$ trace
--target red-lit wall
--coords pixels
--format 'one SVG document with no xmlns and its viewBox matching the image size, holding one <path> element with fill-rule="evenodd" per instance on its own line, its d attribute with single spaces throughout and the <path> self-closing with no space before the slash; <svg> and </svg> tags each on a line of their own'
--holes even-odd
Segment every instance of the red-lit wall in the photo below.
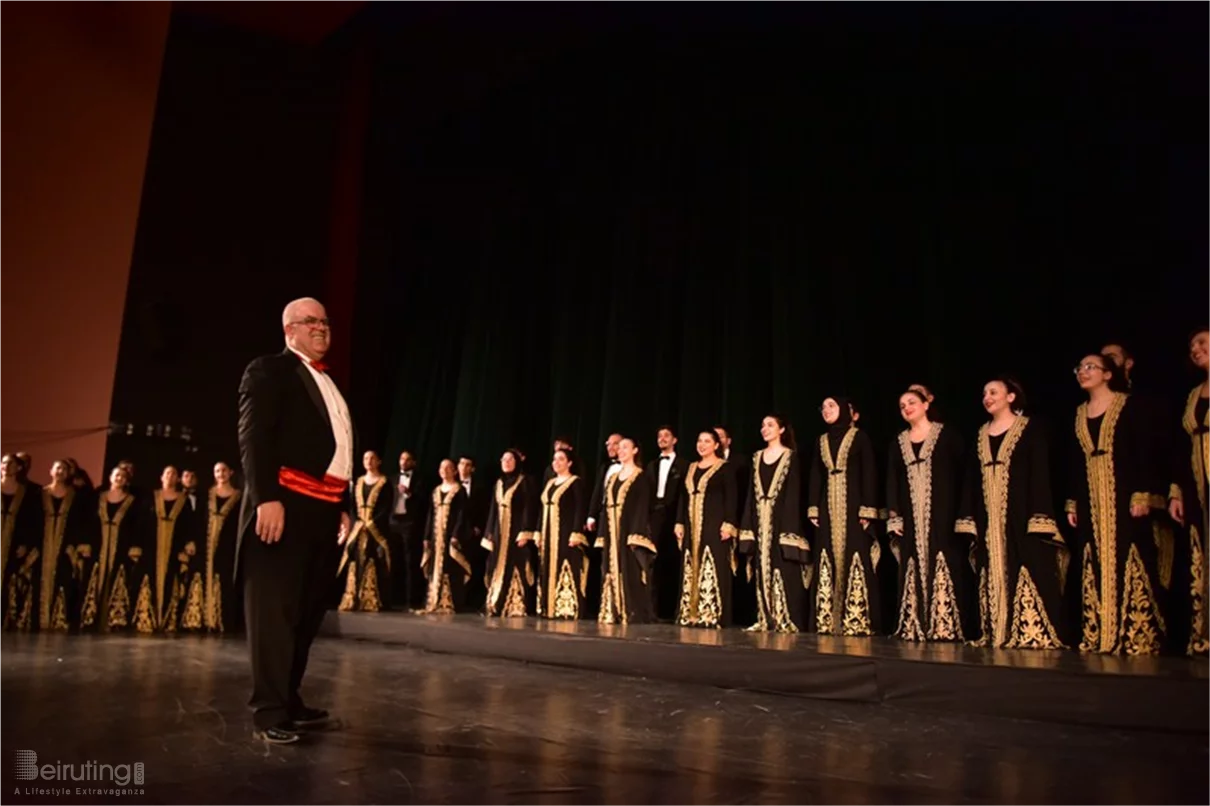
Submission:
<svg viewBox="0 0 1210 806">
<path fill-rule="evenodd" d="M 5 451 L 28 450 L 34 455 L 33 479 L 44 481 L 52 458 L 71 455 L 100 482 L 123 309 L 171 4 L 167 3 L 14 3 L 3 11 L 2 42 L 2 221 L 0 297 L 0 390 L 0 443 Z"/>
</svg>

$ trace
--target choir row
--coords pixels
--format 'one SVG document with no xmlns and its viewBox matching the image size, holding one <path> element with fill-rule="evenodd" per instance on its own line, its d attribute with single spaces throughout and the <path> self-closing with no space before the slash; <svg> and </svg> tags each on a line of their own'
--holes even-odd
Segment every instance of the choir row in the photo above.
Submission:
<svg viewBox="0 0 1210 806">
<path fill-rule="evenodd" d="M 1078 409 L 1068 443 L 1072 456 L 1064 530 L 1054 516 L 1048 440 L 1019 409 L 1023 391 L 1009 378 L 987 383 L 983 399 L 989 418 L 969 448 L 954 430 L 930 419 L 931 393 L 915 386 L 899 399 L 906 428 L 890 446 L 884 499 L 880 500 L 872 443 L 846 399 L 830 396 L 820 408 L 827 430 L 800 451 L 785 420 L 772 415 L 761 423 L 765 448 L 749 459 L 731 454 L 729 434 L 710 428 L 697 435 L 697 462 L 679 460 L 670 428 L 659 432 L 660 457 L 642 468 L 634 441 L 613 434 L 605 445 L 610 458 L 589 482 L 568 445 L 558 445 L 542 485 L 522 472 L 523 456 L 506 450 L 491 498 L 480 510 L 467 468 L 445 460 L 432 496 L 413 496 L 411 458 L 405 452 L 398 476 L 384 477 L 375 453 L 366 454 L 366 475 L 353 483 L 353 520 L 337 569 L 340 609 L 378 610 L 412 597 L 413 577 L 424 574 L 424 612 L 454 612 L 479 593 L 488 616 L 596 617 L 604 623 L 636 623 L 666 616 L 685 626 L 725 627 L 741 612 L 752 612 L 752 629 L 864 636 L 887 631 L 907 640 L 966 640 L 993 647 L 1077 647 L 1090 651 L 1152 654 L 1168 642 L 1195 654 L 1206 652 L 1207 383 L 1190 392 L 1181 425 L 1189 441 L 1174 469 L 1155 448 L 1162 425 L 1143 403 L 1125 392 L 1123 369 L 1110 353 L 1087 355 L 1075 372 L 1089 399 Z M 111 473 L 107 490 L 95 494 L 65 460 L 52 465 L 52 483 L 41 489 L 26 482 L 21 458 L 5 455 L 0 481 L 3 492 L 4 624 L 7 629 L 233 630 L 241 621 L 234 582 L 235 510 L 241 497 L 222 462 L 207 496 L 166 468 L 158 491 L 144 497 L 129 490 L 133 469 L 122 464 Z M 1207 370 L 1207 334 L 1200 332 L 1189 345 L 1195 366 Z"/>
<path fill-rule="evenodd" d="M 1073 472 L 1065 484 L 1064 529 L 1056 518 L 1047 436 L 1018 409 L 1024 393 L 1010 378 L 988 382 L 982 399 L 989 418 L 969 448 L 958 432 L 928 418 L 932 396 L 920 386 L 903 393 L 899 404 L 907 427 L 890 446 L 884 507 L 879 502 L 873 445 L 844 398 L 829 397 L 820 408 L 827 430 L 799 451 L 784 420 L 772 415 L 761 424 L 766 447 L 747 461 L 729 455 L 727 434 L 706 428 L 697 437 L 698 462 L 677 460 L 670 429 L 660 431 L 661 457 L 642 468 L 633 441 L 615 436 L 606 445 L 611 457 L 590 487 L 569 447 L 556 449 L 547 479 L 540 486 L 520 471 L 522 456 L 505 452 L 480 541 L 472 504 L 452 461 L 443 461 L 424 529 L 421 568 L 427 583 L 425 612 L 451 612 L 462 607 L 469 585 L 479 585 L 474 549 L 487 551 L 482 578 L 488 615 L 581 618 L 594 609 L 603 623 L 636 623 L 656 619 L 668 590 L 676 591 L 671 616 L 684 627 L 728 625 L 736 595 L 755 599 L 755 629 L 861 636 L 886 631 L 906 640 L 963 640 L 989 647 L 1058 648 L 1125 654 L 1158 654 L 1166 644 L 1197 655 L 1206 653 L 1206 552 L 1207 383 L 1189 393 L 1181 424 L 1188 440 L 1173 468 L 1158 449 L 1162 426 L 1147 405 L 1125 392 L 1123 370 L 1109 353 L 1084 357 L 1074 374 L 1089 400 L 1078 408 L 1066 443 Z M 355 484 L 358 529 L 344 560 L 342 609 L 378 609 L 391 567 L 392 541 L 405 474 L 400 474 L 394 496 L 377 470 Z M 1194 362 L 1206 370 L 1205 333 L 1191 345 Z M 894 600 L 885 615 L 881 599 L 888 591 Z M 590 569 L 599 569 L 599 583 L 589 586 Z"/>
<path fill-rule="evenodd" d="M 240 492 L 231 485 L 232 470 L 223 462 L 214 467 L 215 484 L 204 494 L 194 485 L 180 489 L 180 477 L 173 466 L 163 470 L 160 489 L 147 496 L 131 489 L 133 468 L 125 462 L 112 470 L 107 489 L 95 491 L 77 479 L 67 459 L 52 463 L 51 483 L 41 488 L 25 479 L 28 469 L 17 455 L 6 454 L 0 467 L 0 488 L 3 494 L 3 625 L 7 630 L 135 630 L 143 633 L 188 630 L 220 632 L 237 630 L 242 617 L 234 583 L 236 528 Z"/>
</svg>

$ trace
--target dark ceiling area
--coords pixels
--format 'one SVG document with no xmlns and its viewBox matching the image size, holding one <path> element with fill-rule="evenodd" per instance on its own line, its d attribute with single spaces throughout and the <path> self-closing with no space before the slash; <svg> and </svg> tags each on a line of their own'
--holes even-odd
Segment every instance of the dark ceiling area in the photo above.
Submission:
<svg viewBox="0 0 1210 806">
<path fill-rule="evenodd" d="M 351 20 L 367 4 L 359 0 L 349 0 L 345 2 L 219 2 L 215 0 L 201 0 L 197 2 L 175 3 L 173 13 L 205 19 L 305 46 L 316 46 Z"/>
</svg>

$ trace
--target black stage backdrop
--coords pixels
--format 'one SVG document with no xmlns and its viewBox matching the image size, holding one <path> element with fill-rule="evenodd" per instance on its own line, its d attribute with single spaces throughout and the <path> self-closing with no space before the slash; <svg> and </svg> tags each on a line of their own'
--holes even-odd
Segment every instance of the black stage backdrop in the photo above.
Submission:
<svg viewBox="0 0 1210 806">
<path fill-rule="evenodd" d="M 237 389 L 243 368 L 253 356 L 281 349 L 280 312 L 288 298 L 322 293 L 326 260 L 333 151 L 339 115 L 341 42 L 334 40 L 326 48 L 309 48 L 219 24 L 189 13 L 188 4 L 179 4 L 172 17 L 153 128 L 120 343 L 111 420 L 135 425 L 133 436 L 113 435 L 107 442 L 106 470 L 123 457 L 136 461 L 139 485 L 157 488 L 160 469 L 167 462 L 196 469 L 208 486 L 213 462 L 222 459 L 238 470 Z M 172 426 L 168 437 L 146 438 L 147 425 Z M 179 437 L 182 425 L 191 427 L 193 453 Z"/>
<path fill-rule="evenodd" d="M 1055 435 L 1066 439 L 1078 393 L 1070 368 L 1105 340 L 1126 340 L 1139 355 L 1138 386 L 1176 400 L 1194 381 L 1186 356 L 1186 332 L 1207 319 L 1206 7 L 1193 5 L 831 6 L 543 6 L 541 11 L 488 7 L 374 9 L 381 38 L 367 176 L 365 279 L 358 351 L 376 394 L 363 381 L 362 414 L 373 444 L 415 450 L 429 474 L 441 457 L 470 451 L 493 478 L 496 458 L 507 445 L 521 445 L 539 473 L 553 436 L 564 434 L 595 464 L 604 435 L 615 429 L 639 437 L 650 459 L 659 423 L 680 428 L 680 453 L 692 455 L 696 428 L 721 421 L 733 427 L 740 450 L 756 449 L 763 414 L 785 412 L 803 443 L 822 431 L 818 405 L 828 393 L 854 395 L 880 448 L 899 430 L 897 395 L 910 381 L 928 382 L 949 419 L 969 435 L 982 419 L 981 386 L 998 371 L 1015 373 Z"/>
</svg>

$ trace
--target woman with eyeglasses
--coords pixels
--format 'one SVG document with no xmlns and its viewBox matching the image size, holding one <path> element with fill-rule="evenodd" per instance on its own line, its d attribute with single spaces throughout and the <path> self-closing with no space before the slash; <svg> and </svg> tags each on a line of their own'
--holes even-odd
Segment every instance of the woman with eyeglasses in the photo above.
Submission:
<svg viewBox="0 0 1210 806">
<path fill-rule="evenodd" d="M 1049 463 L 1049 447 L 1045 433 L 1025 415 L 1025 393 L 1019 383 L 1003 375 L 988 382 L 983 388 L 983 405 L 990 418 L 978 431 L 975 448 L 970 454 L 955 531 L 971 539 L 970 551 L 977 578 L 981 637 L 975 644 L 987 648 L 1063 648 L 1064 626 L 1061 585 L 1070 558 L 1055 521 Z"/>
<path fill-rule="evenodd" d="M 485 579 L 487 589 L 485 611 L 487 616 L 524 617 L 534 609 L 532 599 L 535 582 L 534 543 L 537 512 L 532 480 L 522 471 L 522 461 L 519 451 L 510 448 L 501 455 L 501 475 L 496 483 L 481 547 L 488 552 Z"/>
<path fill-rule="evenodd" d="M 1150 450 L 1153 440 L 1145 413 L 1129 396 L 1125 373 L 1111 356 L 1093 353 L 1084 356 L 1074 370 L 1077 382 L 1089 399 L 1077 407 L 1072 444 L 1070 494 L 1065 505 L 1068 523 L 1076 532 L 1075 551 L 1082 608 L 1080 651 L 1113 654 L 1142 655 L 1159 654 L 1164 641 L 1165 623 L 1160 606 L 1161 587 L 1158 572 L 1158 552 L 1151 526 L 1152 507 L 1163 507 L 1162 474 Z"/>
<path fill-rule="evenodd" d="M 889 446 L 887 483 L 888 529 L 898 561 L 898 617 L 895 637 L 912 641 L 963 641 L 976 625 L 970 618 L 967 561 L 954 529 L 963 475 L 964 446 L 958 432 L 930 419 L 931 400 L 927 392 L 913 387 L 899 397 L 900 414 L 908 426 Z"/>
<path fill-rule="evenodd" d="M 814 623 L 817 633 L 868 637 L 879 631 L 881 621 L 879 587 L 875 571 L 880 551 L 872 526 L 879 515 L 874 449 L 871 439 L 852 422 L 853 411 L 847 398 L 833 395 L 824 399 L 820 409 L 826 428 L 814 448 L 810 471 L 808 518 L 816 528 L 816 550 Z"/>
<path fill-rule="evenodd" d="M 1203 328 L 1193 333 L 1189 341 L 1189 357 L 1200 376 L 1200 382 L 1188 393 L 1181 422 L 1184 431 L 1189 437 L 1189 449 L 1174 451 L 1179 461 L 1172 475 L 1175 480 L 1169 489 L 1169 513 L 1176 522 L 1188 530 L 1187 550 L 1182 546 L 1182 562 L 1178 563 L 1180 574 L 1173 584 L 1188 602 L 1183 621 L 1189 624 L 1186 651 L 1192 655 L 1205 655 L 1210 650 L 1207 605 L 1210 594 L 1207 588 L 1210 570 L 1207 564 L 1206 540 L 1210 529 L 1207 474 L 1210 461 L 1210 330 Z"/>
</svg>

